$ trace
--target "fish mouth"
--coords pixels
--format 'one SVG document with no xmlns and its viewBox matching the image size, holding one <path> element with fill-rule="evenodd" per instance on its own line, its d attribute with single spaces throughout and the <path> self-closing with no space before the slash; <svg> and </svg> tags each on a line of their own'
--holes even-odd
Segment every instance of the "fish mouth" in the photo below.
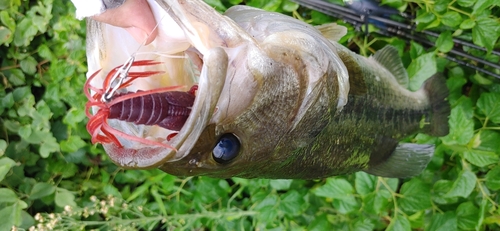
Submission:
<svg viewBox="0 0 500 231">
<path fill-rule="evenodd" d="M 131 67 L 132 72 L 160 71 L 163 73 L 153 76 L 135 79 L 124 91 L 133 92 L 151 90 L 172 86 L 182 86 L 181 90 L 187 91 L 194 85 L 198 85 L 198 89 L 195 94 L 195 99 L 189 116 L 179 132 L 155 126 L 142 125 L 115 119 L 108 119 L 107 123 L 113 128 L 129 135 L 171 146 L 173 148 L 165 148 L 164 146 L 148 144 L 117 135 L 120 145 L 110 142 L 101 143 L 111 160 L 121 167 L 139 169 L 158 167 L 164 163 L 178 160 L 188 155 L 194 145 L 214 114 L 225 81 L 228 60 L 226 52 L 221 48 L 209 48 L 195 43 L 186 33 L 189 23 L 183 20 L 184 16 L 171 12 L 173 6 L 179 8 L 179 5 L 171 6 L 162 1 L 148 1 L 158 24 L 158 35 L 153 42 L 145 46 L 138 43 L 123 29 L 108 25 L 89 19 L 87 23 L 87 44 L 88 76 L 100 71 L 90 84 L 94 86 L 102 86 L 109 72 L 114 68 L 124 63 L 129 57 L 133 57 L 137 60 L 152 60 L 160 64 L 149 66 Z M 134 108 L 135 111 L 143 108 Z"/>
</svg>

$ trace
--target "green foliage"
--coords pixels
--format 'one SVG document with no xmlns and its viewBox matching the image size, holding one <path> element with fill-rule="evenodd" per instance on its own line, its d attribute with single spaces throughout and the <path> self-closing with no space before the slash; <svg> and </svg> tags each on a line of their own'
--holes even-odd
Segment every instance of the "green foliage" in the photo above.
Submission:
<svg viewBox="0 0 500 231">
<path fill-rule="evenodd" d="M 160 228 L 187 230 L 199 229 L 214 230 L 461 230 L 496 230 L 500 228 L 500 211 L 498 207 L 500 184 L 500 81 L 445 60 L 440 56 L 454 47 L 451 38 L 460 37 L 491 50 L 500 47 L 498 40 L 500 34 L 499 5 L 497 0 L 459 0 L 453 1 L 389 0 L 384 3 L 402 10 L 409 9 L 417 14 L 418 29 L 445 29 L 436 41 L 436 47 L 428 50 L 413 42 L 409 45 L 400 39 L 375 36 L 364 37 L 347 24 L 349 32 L 340 42 L 366 56 L 389 43 L 398 49 L 409 72 L 411 89 L 417 89 L 431 75 L 438 70 L 446 74 L 452 108 L 449 120 L 450 132 L 446 137 L 436 138 L 420 134 L 410 138 L 412 142 L 437 144 L 435 155 L 426 170 L 420 175 L 411 179 L 390 179 L 372 176 L 362 172 L 315 181 L 247 179 L 178 178 L 156 170 L 122 170 L 111 163 L 100 146 L 91 145 L 85 127 L 87 121 L 83 110 L 86 100 L 82 92 L 86 69 L 85 56 L 85 22 L 74 19 L 74 8 L 70 1 L 54 0 L 28 1 L 0 1 L 0 83 L 0 230 L 9 230 L 15 226 L 22 229 L 84 230 L 89 229 L 114 230 L 152 230 Z M 245 4 L 269 10 L 287 13 L 312 24 L 320 24 L 336 20 L 321 13 L 307 10 L 287 0 L 262 1 L 258 0 L 209 0 L 210 5 L 222 11 L 236 4 Z M 486 52 L 473 51 L 494 62 L 500 61 Z"/>
</svg>

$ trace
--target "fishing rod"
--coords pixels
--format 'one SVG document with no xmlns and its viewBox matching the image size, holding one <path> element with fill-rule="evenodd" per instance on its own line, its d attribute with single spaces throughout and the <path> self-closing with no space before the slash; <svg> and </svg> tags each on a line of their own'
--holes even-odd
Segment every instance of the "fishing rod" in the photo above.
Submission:
<svg viewBox="0 0 500 231">
<path fill-rule="evenodd" d="M 374 25 L 379 30 L 375 32 L 385 36 L 395 36 L 415 41 L 427 47 L 435 47 L 435 42 L 432 42 L 427 36 L 437 39 L 440 35 L 436 32 L 425 30 L 417 32 L 413 17 L 405 13 L 389 7 L 381 6 L 374 0 L 344 0 L 345 6 L 343 6 L 320 0 L 291 0 L 303 6 L 326 14 L 342 20 L 354 26 L 358 30 L 368 33 L 368 24 Z M 473 64 L 474 62 L 500 71 L 500 65 L 478 57 L 469 54 L 455 45 L 444 57 L 451 61 L 468 67 L 480 72 L 494 77 L 500 79 L 500 75 L 494 72 Z M 453 38 L 453 43 L 481 51 L 488 52 L 485 48 L 476 45 L 470 42 L 462 40 L 457 38 Z M 389 18 L 395 16 L 411 22 L 408 24 L 396 21 Z M 490 54 L 500 56 L 500 51 L 493 50 Z M 459 58 L 466 58 L 472 62 L 467 62 Z"/>
</svg>

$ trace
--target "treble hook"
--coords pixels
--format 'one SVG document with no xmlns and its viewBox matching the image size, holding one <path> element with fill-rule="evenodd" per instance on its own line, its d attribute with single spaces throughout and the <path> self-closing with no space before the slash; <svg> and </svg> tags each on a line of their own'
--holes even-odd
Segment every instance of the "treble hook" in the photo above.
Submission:
<svg viewBox="0 0 500 231">
<path fill-rule="evenodd" d="M 101 100 L 104 102 L 109 102 L 116 92 L 120 87 L 124 80 L 128 77 L 128 73 L 133 64 L 134 60 L 135 62 L 135 57 L 132 55 L 116 72 L 112 77 L 110 81 L 110 83 L 107 87 L 104 94 L 102 96 Z"/>
</svg>

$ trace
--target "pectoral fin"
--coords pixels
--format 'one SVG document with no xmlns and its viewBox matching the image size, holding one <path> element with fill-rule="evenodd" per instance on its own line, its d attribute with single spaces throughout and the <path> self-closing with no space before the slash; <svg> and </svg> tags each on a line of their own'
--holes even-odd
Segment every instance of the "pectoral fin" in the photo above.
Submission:
<svg viewBox="0 0 500 231">
<path fill-rule="evenodd" d="M 408 143 L 398 144 L 393 153 L 384 161 L 374 166 L 369 166 L 369 168 L 364 171 L 370 174 L 378 176 L 394 178 L 406 178 L 418 175 L 422 172 L 430 161 L 433 155 L 434 151 L 434 145 Z"/>
</svg>

